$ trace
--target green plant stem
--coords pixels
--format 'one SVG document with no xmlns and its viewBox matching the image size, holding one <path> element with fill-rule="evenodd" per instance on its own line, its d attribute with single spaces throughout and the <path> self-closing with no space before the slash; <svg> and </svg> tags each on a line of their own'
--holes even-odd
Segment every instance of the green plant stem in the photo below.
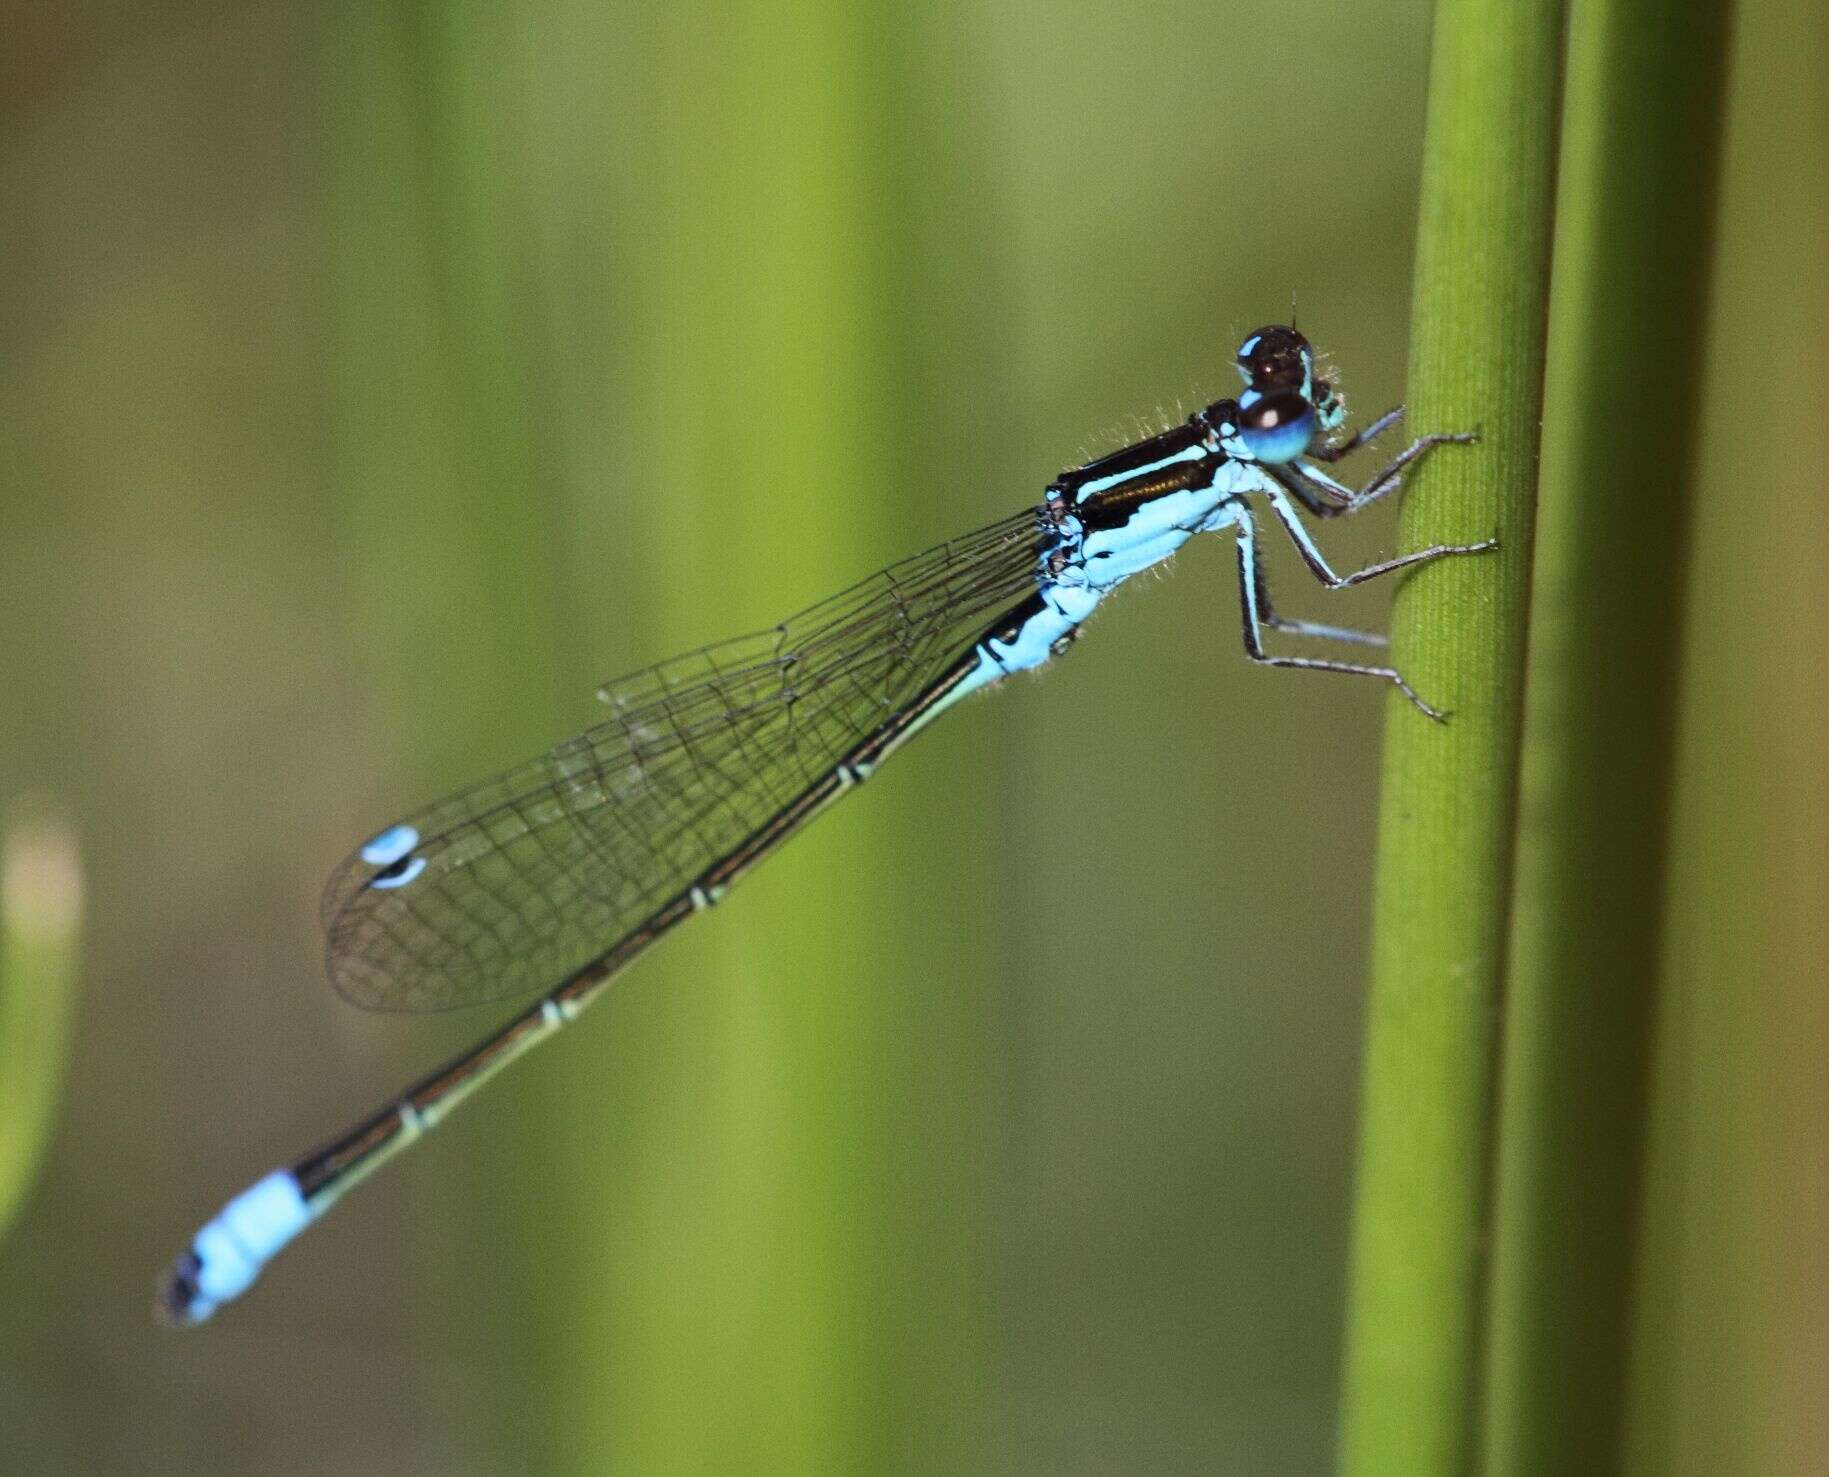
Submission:
<svg viewBox="0 0 1829 1477">
<path fill-rule="evenodd" d="M 564 540 L 553 469 L 559 464 L 537 380 L 535 331 L 527 313 L 528 219 L 512 169 L 513 84 L 502 63 L 506 17 L 487 7 L 342 4 L 327 12 L 325 117 L 331 233 L 327 246 L 331 317 L 328 428 L 339 484 L 339 542 L 347 557 L 351 668 L 370 672 L 382 703 L 376 726 L 399 747 L 362 810 L 382 814 L 411 795 L 436 794 L 540 749 L 577 720 L 577 709 L 559 701 L 566 624 L 557 598 Z M 399 1173 L 421 1204 L 403 1274 L 412 1280 L 417 1340 L 456 1349 L 481 1325 L 498 1369 L 475 1427 L 502 1434 L 534 1470 L 559 1471 L 568 1384 L 602 1379 L 579 1258 L 568 1258 L 540 1277 L 500 1279 L 455 1300 L 435 1280 L 467 1247 L 516 1245 L 528 1223 L 577 1241 L 595 1221 L 589 1152 L 567 1158 L 567 1074 L 603 1048 L 601 1035 L 583 1032 L 571 1051 L 491 1092 L 492 1109 L 455 1122 Z M 401 1053 L 398 1073 L 424 1070 L 423 1046 Z"/>
<path fill-rule="evenodd" d="M 1646 1111 L 1646 1076 L 1657 1000 L 1685 570 L 1693 485 L 1729 7 L 1683 0 L 1591 0 L 1575 8 L 1571 34 L 1546 406 L 1524 789 L 1506 1039 L 1486 1457 L 1489 1471 L 1529 1473 L 1613 1464 L 1620 1446 Z M 1654 410 L 1655 444 L 1621 431 L 1624 401 Z"/>
<path fill-rule="evenodd" d="M 1829 1426 L 1823 1401 L 1824 1329 L 1829 1327 L 1829 1073 L 1829 1013 L 1823 1009 L 1824 960 L 1829 960 L 1829 769 L 1821 762 L 1829 718 L 1829 668 L 1814 657 L 1814 636 L 1829 629 L 1829 523 L 1818 517 L 1829 439 L 1819 395 L 1829 372 L 1829 276 L 1821 270 L 1829 152 L 1829 2 L 1786 0 L 1741 10 L 1735 18 L 1718 231 L 1686 610 L 1664 942 L 1633 1299 L 1623 1473 L 1792 1473 L 1829 1471 Z M 1748 437 L 1744 407 L 1752 386 L 1777 437 Z"/>
<path fill-rule="evenodd" d="M 81 943 L 82 900 L 75 841 L 67 823 L 53 812 L 9 816 L 0 833 L 0 1235 L 9 1226 L 32 1183 L 52 1131 L 68 1053 Z"/>
<path fill-rule="evenodd" d="M 1417 257 L 1410 393 L 1412 431 L 1480 429 L 1477 448 L 1438 452 L 1417 478 L 1402 515 L 1404 547 L 1499 537 L 1496 555 L 1447 560 L 1420 572 L 1399 594 L 1393 621 L 1394 658 L 1422 694 L 1453 713 L 1444 728 L 1394 699 L 1387 728 L 1343 1399 L 1341 1465 L 1346 1472 L 1461 1473 L 1473 1457 L 1480 1395 L 1481 1291 L 1489 1199 L 1489 1138 L 1516 812 L 1516 776 L 1548 286 L 1559 83 L 1561 7 L 1552 0 L 1443 0 L 1435 21 Z"/>
</svg>

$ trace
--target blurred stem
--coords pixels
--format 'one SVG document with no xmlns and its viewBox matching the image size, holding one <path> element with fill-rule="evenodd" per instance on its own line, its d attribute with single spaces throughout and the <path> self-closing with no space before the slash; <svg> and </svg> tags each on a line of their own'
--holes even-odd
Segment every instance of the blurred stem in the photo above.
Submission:
<svg viewBox="0 0 1829 1477">
<path fill-rule="evenodd" d="M 81 942 L 82 896 L 76 842 L 68 822 L 54 809 L 15 810 L 0 832 L 0 1234 L 4 1234 L 34 1178 L 50 1136 L 67 1058 Z"/>
<path fill-rule="evenodd" d="M 558 465 L 537 373 L 539 343 L 528 305 L 529 229 L 513 74 L 503 66 L 509 20 L 499 7 L 345 4 L 326 11 L 325 144 L 331 230 L 326 255 L 332 316 L 326 377 L 352 623 L 351 666 L 369 673 L 382 729 L 398 757 L 362 804 L 370 823 L 413 795 L 428 796 L 538 751 L 577 720 L 578 708 L 560 703 L 554 652 L 565 649 L 565 626 L 558 600 L 564 538 L 552 470 Z M 573 1256 L 538 1276 L 486 1280 L 455 1297 L 440 1268 L 521 1244 L 529 1223 L 575 1243 L 595 1221 L 582 1203 L 595 1179 L 585 1155 L 566 1156 L 568 1075 L 604 1046 L 601 1033 L 582 1032 L 573 1049 L 490 1090 L 490 1108 L 463 1115 L 394 1174 L 419 1202 L 411 1251 L 401 1246 L 420 1343 L 459 1351 L 483 1328 L 498 1374 L 462 1414 L 472 1425 L 455 1439 L 510 1441 L 531 1470 L 561 1471 L 570 1380 L 593 1386 L 602 1381 L 600 1325 L 590 1316 L 588 1276 Z M 439 1400 L 432 1381 L 406 1385 L 407 1398 Z M 423 1045 L 411 1054 L 412 1070 L 424 1070 Z"/>
<path fill-rule="evenodd" d="M 1347 1472 L 1462 1473 L 1472 1461 L 1480 1394 L 1482 1255 L 1489 1222 L 1489 1135 L 1516 812 L 1516 780 L 1552 224 L 1562 11 L 1556 0 L 1443 0 L 1435 19 L 1417 256 L 1410 387 L 1413 431 L 1480 429 L 1479 446 L 1436 453 L 1405 500 L 1404 547 L 1498 536 L 1499 553 L 1444 561 L 1420 572 L 1399 594 L 1393 620 L 1394 657 L 1423 695 L 1454 713 L 1448 726 L 1434 725 L 1394 698 L 1386 742 L 1342 1419 L 1341 1467 Z"/>
<path fill-rule="evenodd" d="M 1613 1467 L 1619 1451 L 1646 1114 L 1646 1075 L 1657 997 L 1685 572 L 1693 486 L 1728 17 L 1727 5 L 1670 0 L 1588 0 L 1573 10 L 1548 374 L 1524 793 L 1506 1035 L 1486 1458 L 1494 1473 Z M 1630 400 L 1655 410 L 1656 447 L 1621 433 L 1621 366 L 1630 366 Z"/>
<path fill-rule="evenodd" d="M 1829 1407 L 1823 1400 L 1824 1330 L 1829 1328 L 1829 1073 L 1829 1012 L 1823 1009 L 1824 960 L 1829 960 L 1829 769 L 1821 760 L 1829 719 L 1829 668 L 1808 656 L 1811 636 L 1829 630 L 1829 524 L 1815 515 L 1829 443 L 1819 392 L 1829 373 L 1829 277 L 1821 269 L 1829 175 L 1829 2 L 1788 0 L 1735 15 L 1701 425 L 1700 477 L 1691 539 L 1662 958 L 1635 1267 L 1622 1470 L 1631 1474 L 1829 1472 Z M 1754 386 L 1763 417 L 1784 435 L 1748 438 L 1745 407 Z"/>
</svg>

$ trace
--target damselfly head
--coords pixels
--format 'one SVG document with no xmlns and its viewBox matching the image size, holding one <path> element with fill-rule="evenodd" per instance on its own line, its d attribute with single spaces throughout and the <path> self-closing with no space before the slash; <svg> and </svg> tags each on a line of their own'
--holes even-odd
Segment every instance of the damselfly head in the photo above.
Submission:
<svg viewBox="0 0 1829 1477">
<path fill-rule="evenodd" d="M 1312 346 L 1292 327 L 1273 325 L 1258 329 L 1244 340 L 1237 353 L 1237 368 L 1250 390 L 1266 395 L 1282 389 L 1306 393 L 1312 377 L 1314 356 Z"/>
</svg>

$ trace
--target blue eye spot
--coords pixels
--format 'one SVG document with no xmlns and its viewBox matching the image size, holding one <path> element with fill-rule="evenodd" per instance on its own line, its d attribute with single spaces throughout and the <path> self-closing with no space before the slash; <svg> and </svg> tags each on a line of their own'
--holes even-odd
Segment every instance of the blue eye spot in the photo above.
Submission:
<svg viewBox="0 0 1829 1477">
<path fill-rule="evenodd" d="M 392 889 L 404 886 L 412 881 L 422 873 L 426 865 L 424 857 L 414 857 L 409 860 L 404 858 L 393 863 L 370 880 L 369 887 L 376 889 Z"/>
<path fill-rule="evenodd" d="M 1240 415 L 1240 438 L 1251 458 L 1265 464 L 1284 464 L 1307 451 L 1316 429 L 1316 415 L 1311 405 L 1298 394 L 1285 393 L 1259 400 Z"/>
<path fill-rule="evenodd" d="M 376 836 L 361 848 L 360 854 L 363 861 L 376 867 L 388 867 L 404 858 L 419 844 L 420 836 L 415 828 L 403 824 L 394 826 Z"/>
<path fill-rule="evenodd" d="M 1305 420 L 1265 429 L 1245 429 L 1242 434 L 1244 442 L 1254 459 L 1262 463 L 1277 464 L 1287 462 L 1305 453 L 1312 439 L 1312 422 Z"/>
</svg>

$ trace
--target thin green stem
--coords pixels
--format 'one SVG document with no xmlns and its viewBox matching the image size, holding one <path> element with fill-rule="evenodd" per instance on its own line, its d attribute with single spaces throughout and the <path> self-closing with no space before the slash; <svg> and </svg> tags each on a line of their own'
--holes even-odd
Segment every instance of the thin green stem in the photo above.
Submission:
<svg viewBox="0 0 1829 1477">
<path fill-rule="evenodd" d="M 10 1225 L 34 1178 L 53 1128 L 67 1059 L 81 944 L 82 893 L 75 841 L 67 822 L 52 810 L 36 809 L 11 815 L 0 829 L 0 1235 Z"/>
<path fill-rule="evenodd" d="M 1445 561 L 1422 572 L 1401 591 L 1392 623 L 1395 656 L 1421 694 L 1454 714 L 1443 728 L 1394 699 L 1386 743 L 1340 1457 L 1346 1472 L 1460 1473 L 1476 1447 L 1496 1034 L 1505 954 L 1516 809 L 1516 778 L 1552 227 L 1562 12 L 1556 0 L 1443 0 L 1436 17 L 1417 257 L 1410 396 L 1413 431 L 1479 429 L 1478 447 L 1438 453 L 1418 478 L 1402 515 L 1405 546 L 1499 537 L 1498 554 Z"/>
<path fill-rule="evenodd" d="M 1620 1448 L 1646 1113 L 1646 1082 L 1658 987 L 1681 629 L 1729 7 L 1685 0 L 1590 0 L 1574 9 L 1560 190 L 1531 657 L 1532 703 L 1524 765 L 1527 826 L 1521 833 L 1506 1040 L 1486 1459 L 1490 1471 L 1525 1473 L 1612 1465 Z M 1655 407 L 1656 447 L 1621 431 L 1627 405 Z"/>
</svg>

